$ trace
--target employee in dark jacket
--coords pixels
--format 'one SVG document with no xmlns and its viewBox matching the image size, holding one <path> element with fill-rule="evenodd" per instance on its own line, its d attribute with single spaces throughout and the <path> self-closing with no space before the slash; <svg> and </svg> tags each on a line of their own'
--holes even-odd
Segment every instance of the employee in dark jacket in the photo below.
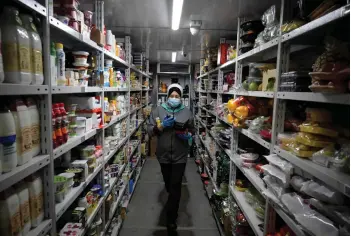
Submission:
<svg viewBox="0 0 351 236">
<path fill-rule="evenodd" d="M 186 166 L 187 158 L 192 141 L 192 137 L 191 133 L 194 133 L 193 117 L 191 111 L 182 104 L 181 100 L 183 93 L 182 87 L 178 84 L 172 84 L 168 87 L 167 96 L 167 102 L 153 109 L 149 118 L 148 129 L 150 135 L 158 136 L 156 155 L 161 167 L 161 170 L 165 184 L 166 189 L 168 193 L 168 200 L 166 205 L 167 213 L 167 227 L 169 231 L 175 231 L 177 227 L 176 222 L 181 194 L 182 179 Z"/>
</svg>

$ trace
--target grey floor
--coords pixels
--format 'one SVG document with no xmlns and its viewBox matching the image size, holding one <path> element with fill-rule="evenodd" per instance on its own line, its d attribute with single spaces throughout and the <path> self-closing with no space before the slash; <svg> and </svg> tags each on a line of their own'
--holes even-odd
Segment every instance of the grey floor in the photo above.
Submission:
<svg viewBox="0 0 351 236">
<path fill-rule="evenodd" d="M 160 168 L 156 159 L 148 159 L 145 164 L 135 190 L 134 195 L 128 209 L 127 217 L 120 232 L 119 236 L 167 236 L 165 225 L 166 220 L 164 207 L 167 200 L 167 195 L 164 186 Z M 189 159 L 186 169 L 182 187 L 182 195 L 179 212 L 178 223 L 178 236 L 218 236 L 219 234 L 208 200 L 206 196 L 194 161 Z"/>
</svg>

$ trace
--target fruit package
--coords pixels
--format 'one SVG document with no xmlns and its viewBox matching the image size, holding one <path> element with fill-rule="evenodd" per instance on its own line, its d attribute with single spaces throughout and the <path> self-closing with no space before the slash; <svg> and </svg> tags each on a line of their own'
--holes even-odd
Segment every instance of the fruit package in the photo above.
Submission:
<svg viewBox="0 0 351 236">
<path fill-rule="evenodd" d="M 313 147 L 302 144 L 297 142 L 294 142 L 288 145 L 288 150 L 295 155 L 299 157 L 306 158 L 311 158 L 314 153 L 319 151 L 321 149 L 319 148 Z"/>
<path fill-rule="evenodd" d="M 309 133 L 299 132 L 297 136 L 296 137 L 296 141 L 302 144 L 313 147 L 317 147 L 324 148 L 322 147 L 333 145 L 333 141 L 330 138 L 323 136 L 311 134 Z"/>
</svg>

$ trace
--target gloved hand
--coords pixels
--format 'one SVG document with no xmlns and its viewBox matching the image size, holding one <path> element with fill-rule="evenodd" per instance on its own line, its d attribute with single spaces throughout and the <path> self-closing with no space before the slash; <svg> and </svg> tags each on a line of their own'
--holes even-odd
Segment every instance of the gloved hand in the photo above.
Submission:
<svg viewBox="0 0 351 236">
<path fill-rule="evenodd" d="M 172 127 L 174 125 L 175 119 L 174 117 L 168 117 L 166 116 L 162 122 L 162 127 L 166 128 L 168 127 Z"/>
<path fill-rule="evenodd" d="M 188 140 L 192 138 L 191 133 L 177 133 L 177 135 L 176 133 L 177 137 L 183 140 Z"/>
</svg>

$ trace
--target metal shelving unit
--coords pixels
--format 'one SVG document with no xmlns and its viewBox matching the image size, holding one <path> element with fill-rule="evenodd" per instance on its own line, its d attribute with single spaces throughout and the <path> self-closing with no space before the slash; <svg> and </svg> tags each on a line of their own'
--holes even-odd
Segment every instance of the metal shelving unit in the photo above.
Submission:
<svg viewBox="0 0 351 236">
<path fill-rule="evenodd" d="M 300 158 L 282 149 L 277 146 L 277 134 L 283 131 L 284 124 L 285 104 L 287 100 L 334 104 L 350 106 L 350 94 L 336 94 L 305 92 L 281 92 L 277 91 L 281 73 L 287 72 L 290 54 L 306 49 L 315 43 L 316 38 L 310 36 L 319 30 L 321 35 L 326 25 L 335 24 L 339 20 L 350 14 L 350 6 L 348 1 L 346 5 L 341 7 L 284 35 L 281 34 L 272 40 L 243 54 L 239 54 L 236 58 L 225 63 L 206 73 L 202 73 L 197 78 L 199 86 L 196 92 L 200 96 L 207 96 L 207 105 L 213 99 L 217 100 L 217 105 L 222 104 L 222 96 L 225 95 L 234 98 L 241 96 L 248 96 L 274 99 L 272 141 L 265 141 L 259 135 L 252 133 L 248 130 L 235 128 L 223 118 L 202 106 L 198 105 L 199 113 L 194 115 L 200 128 L 206 128 L 206 139 L 210 138 L 217 144 L 218 150 L 223 150 L 231 158 L 230 169 L 229 193 L 234 198 L 244 214 L 254 232 L 258 236 L 273 233 L 275 229 L 275 214 L 278 214 L 293 231 L 297 235 L 302 236 L 306 235 L 293 217 L 278 204 L 272 201 L 270 192 L 266 189 L 263 181 L 255 170 L 242 167 L 236 152 L 238 147 L 239 134 L 242 134 L 264 147 L 272 154 L 274 153 L 293 164 L 298 174 L 320 180 L 330 187 L 341 192 L 346 196 L 350 197 L 350 176 L 316 164 L 309 160 Z M 256 61 L 261 62 L 276 58 L 277 72 L 274 92 L 231 90 L 225 93 L 219 85 L 217 90 L 200 88 L 204 79 L 210 81 L 214 77 L 218 78 L 218 85 L 224 80 L 223 75 L 226 71 L 235 69 L 235 88 L 240 87 L 242 80 L 242 69 L 247 63 Z M 234 186 L 237 170 L 241 171 L 266 200 L 266 212 L 264 221 L 257 218 L 254 210 L 246 201 L 243 193 L 235 190 Z M 232 127 L 232 137 L 231 150 L 227 150 L 222 147 L 214 135 L 206 126 L 205 122 L 200 119 L 201 110 L 206 112 L 206 116 L 215 116 L 217 124 L 222 123 Z M 285 17 L 290 14 L 289 0 L 281 0 L 280 28 Z M 237 49 L 241 44 L 241 34 L 240 25 L 244 19 L 238 18 Z M 264 231 L 259 230 L 258 225 L 264 223 Z M 216 167 L 212 177 L 215 181 Z M 203 58 L 200 62 L 200 67 L 204 64 Z M 202 142 L 206 150 L 208 150 L 206 143 Z M 205 165 L 210 164 L 203 161 Z"/>
<path fill-rule="evenodd" d="M 56 223 L 90 183 L 95 180 L 99 183 L 103 182 L 105 164 L 125 145 L 130 145 L 130 139 L 145 121 L 140 121 L 136 127 L 129 131 L 131 116 L 137 112 L 140 120 L 140 109 L 149 105 L 149 89 L 145 90 L 132 88 L 129 79 L 132 70 L 141 84 L 143 79 L 149 80 L 149 48 L 146 46 L 146 72 L 137 69 L 131 62 L 131 45 L 129 37 L 125 37 L 126 55 L 126 61 L 119 58 L 98 45 L 93 41 L 58 20 L 49 14 L 49 6 L 44 6 L 33 0 L 14 0 L 19 8 L 23 7 L 40 17 L 41 38 L 43 43 L 43 53 L 44 85 L 0 84 L 0 96 L 5 96 L 28 95 L 36 95 L 39 99 L 40 126 L 41 132 L 41 153 L 25 164 L 17 167 L 11 172 L 0 174 L 0 193 L 32 174 L 40 174 L 43 178 L 43 196 L 45 219 L 39 226 L 30 230 L 29 236 L 57 235 L 60 229 L 56 229 Z M 69 138 L 68 142 L 54 149 L 52 143 L 53 131 L 51 118 L 52 104 L 55 96 L 70 96 L 74 94 L 97 94 L 103 99 L 109 92 L 124 93 L 129 99 L 131 91 L 135 93 L 145 93 L 147 98 L 141 105 L 133 109 L 129 106 L 126 113 L 114 118 L 110 123 L 101 125 L 98 129 L 93 129 L 80 136 Z M 61 42 L 70 49 L 83 50 L 95 53 L 97 57 L 97 67 L 103 70 L 104 66 L 104 58 L 113 59 L 114 65 L 124 68 L 128 81 L 127 88 L 97 87 L 52 86 L 50 75 L 50 42 Z M 127 136 L 109 153 L 104 155 L 103 161 L 85 181 L 70 191 L 63 202 L 55 203 L 54 178 L 54 160 L 87 140 L 94 137 L 99 145 L 104 146 L 104 130 L 123 119 L 127 119 Z M 127 169 L 125 164 L 121 169 L 118 177 L 113 178 L 109 189 L 105 189 L 103 183 L 103 190 L 106 194 L 100 200 L 87 221 L 86 231 L 100 211 L 104 212 L 106 199 L 112 188 L 118 181 Z M 94 0 L 93 5 L 97 28 L 103 30 L 104 12 L 103 1 Z M 102 215 L 105 232 L 112 221 L 105 218 L 103 213 Z M 115 205 L 115 211 L 128 185 L 126 185 Z M 140 141 L 135 150 L 140 150 L 141 146 Z"/>
</svg>

